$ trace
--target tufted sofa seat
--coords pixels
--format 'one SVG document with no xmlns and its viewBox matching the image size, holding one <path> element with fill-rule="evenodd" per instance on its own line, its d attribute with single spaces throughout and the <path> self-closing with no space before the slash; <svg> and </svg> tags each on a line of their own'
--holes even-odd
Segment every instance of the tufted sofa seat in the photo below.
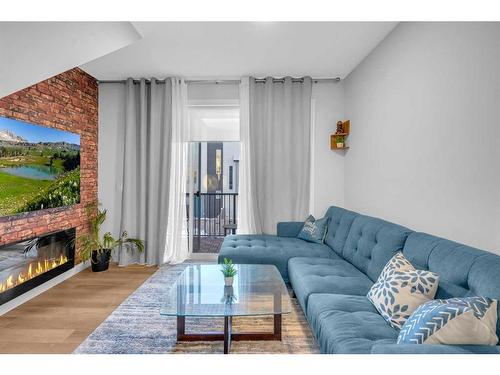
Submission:
<svg viewBox="0 0 500 375">
<path fill-rule="evenodd" d="M 307 254 L 316 258 L 340 258 L 331 248 L 324 244 L 317 244 L 304 241 L 297 238 L 282 236 L 260 235 L 231 235 L 226 237 L 221 247 L 219 258 L 219 262 L 222 262 L 224 258 L 230 258 L 234 263 L 245 264 L 271 264 L 277 267 L 286 282 L 289 281 L 287 264 L 289 259 Z"/>
<path fill-rule="evenodd" d="M 307 311 L 308 297 L 315 293 L 329 293 L 355 295 L 366 295 L 373 283 L 368 277 L 347 261 L 340 259 L 326 259 L 307 257 L 291 258 L 288 264 L 290 275 L 290 282 L 303 311 Z"/>
<path fill-rule="evenodd" d="M 376 344 L 395 344 L 398 336 L 397 331 L 387 324 L 383 318 L 364 295 L 326 294 L 312 294 L 309 299 L 306 316 L 317 339 L 322 353 L 341 353 L 345 354 L 358 353 L 370 353 L 372 348 Z"/>
<path fill-rule="evenodd" d="M 396 344 L 398 331 L 388 325 L 365 296 L 387 262 L 397 251 L 402 251 L 408 260 L 418 269 L 430 270 L 439 274 L 440 280 L 436 298 L 483 296 L 500 300 L 500 256 L 428 234 L 415 232 L 398 225 L 333 206 L 325 214 L 331 218 L 324 244 L 313 244 L 295 238 L 304 224 L 300 222 L 278 223 L 277 235 L 235 235 L 226 237 L 220 251 L 219 262 L 226 258 L 232 259 L 234 263 L 274 264 L 282 274 L 285 281 L 290 283 L 301 307 L 318 342 L 322 353 L 375 353 L 465 354 L 500 353 L 500 346 L 400 345 Z M 500 308 L 496 335 L 500 336 Z"/>
</svg>

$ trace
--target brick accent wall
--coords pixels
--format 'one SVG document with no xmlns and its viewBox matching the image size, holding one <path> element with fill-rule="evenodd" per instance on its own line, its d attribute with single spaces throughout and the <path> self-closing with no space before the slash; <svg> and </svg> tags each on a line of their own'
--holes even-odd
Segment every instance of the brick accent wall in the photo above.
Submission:
<svg viewBox="0 0 500 375">
<path fill-rule="evenodd" d="M 97 80 L 77 67 L 68 71 L 36 84 L 32 86 L 0 99 L 0 116 L 21 120 L 31 123 L 73 132 L 80 134 L 81 158 L 81 203 L 68 208 L 59 208 L 33 212 L 5 218 L 0 218 L 0 245 L 34 237 L 44 233 L 75 227 L 77 228 L 77 235 L 87 230 L 86 205 L 97 202 L 98 160 L 98 89 Z"/>
</svg>

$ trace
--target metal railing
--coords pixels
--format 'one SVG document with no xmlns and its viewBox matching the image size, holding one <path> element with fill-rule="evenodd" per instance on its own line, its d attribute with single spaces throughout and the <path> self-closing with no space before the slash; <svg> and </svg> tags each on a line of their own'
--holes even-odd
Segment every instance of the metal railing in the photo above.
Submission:
<svg viewBox="0 0 500 375">
<path fill-rule="evenodd" d="M 237 225 L 237 193 L 195 193 L 193 199 L 193 235 L 196 237 L 221 237 L 235 232 Z M 190 219 L 189 199 L 187 199 L 187 203 L 188 223 Z"/>
</svg>

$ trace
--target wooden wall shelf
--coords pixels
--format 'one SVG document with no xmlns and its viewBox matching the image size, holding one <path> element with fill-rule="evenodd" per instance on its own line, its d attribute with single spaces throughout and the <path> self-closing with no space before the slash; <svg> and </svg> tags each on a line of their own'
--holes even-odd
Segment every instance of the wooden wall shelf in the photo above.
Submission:
<svg viewBox="0 0 500 375">
<path fill-rule="evenodd" d="M 343 150 L 351 148 L 348 146 L 341 147 L 337 147 L 336 144 L 330 148 L 333 150 Z"/>
<path fill-rule="evenodd" d="M 349 136 L 350 132 L 350 120 L 347 120 L 342 122 L 342 128 L 343 132 L 341 133 L 336 133 L 331 135 L 330 143 L 331 145 L 331 149 L 334 150 L 344 150 L 349 148 L 349 147 L 346 143 L 346 138 Z M 337 146 L 338 142 L 337 141 L 339 137 L 343 137 L 343 146 L 339 147 Z"/>
</svg>

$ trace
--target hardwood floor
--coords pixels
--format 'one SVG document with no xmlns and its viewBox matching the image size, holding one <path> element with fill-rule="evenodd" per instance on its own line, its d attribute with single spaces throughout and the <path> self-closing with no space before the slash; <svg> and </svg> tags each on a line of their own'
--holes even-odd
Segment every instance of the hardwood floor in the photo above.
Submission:
<svg viewBox="0 0 500 375">
<path fill-rule="evenodd" d="M 123 268 L 112 265 L 108 272 L 92 273 L 89 268 L 59 284 L 33 299 L 0 317 L 0 353 L 70 353 L 120 304 L 150 276 L 155 272 L 158 268 L 135 265 Z"/>
</svg>

